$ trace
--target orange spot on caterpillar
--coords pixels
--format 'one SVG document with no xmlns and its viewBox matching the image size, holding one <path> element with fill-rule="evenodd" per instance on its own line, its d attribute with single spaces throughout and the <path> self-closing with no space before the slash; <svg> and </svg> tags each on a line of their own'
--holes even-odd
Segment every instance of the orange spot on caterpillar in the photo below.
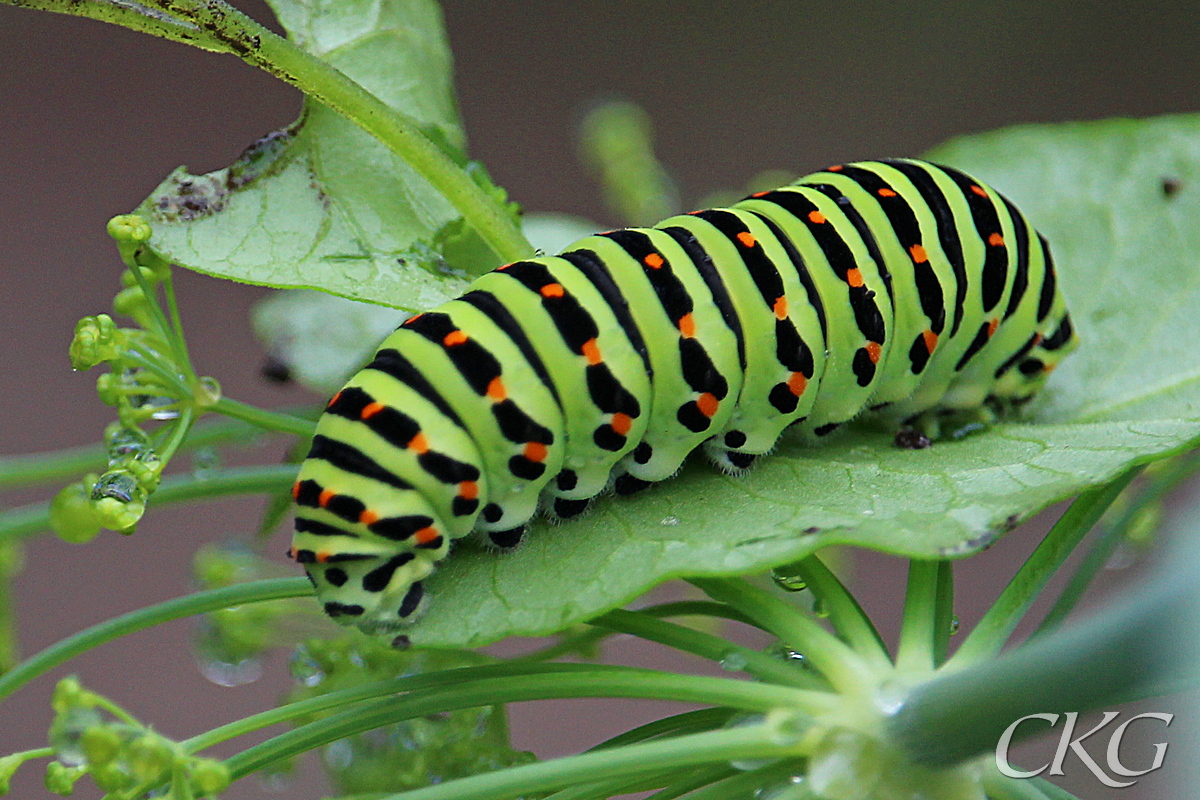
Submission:
<svg viewBox="0 0 1200 800">
<path fill-rule="evenodd" d="M 363 407 L 362 411 L 360 413 L 360 419 L 366 420 L 385 409 L 385 404 L 375 401 Z"/>
<path fill-rule="evenodd" d="M 548 448 L 543 444 L 536 442 L 529 442 L 524 446 L 523 455 L 531 461 L 540 462 L 544 461 L 548 454 Z"/>
<path fill-rule="evenodd" d="M 787 386 L 789 390 L 794 396 L 799 397 L 803 394 L 807 386 L 807 378 L 802 372 L 793 372 L 787 382 Z"/>
<path fill-rule="evenodd" d="M 1051 372 L 1057 367 L 1057 363 L 1046 363 L 1043 367 L 1043 372 L 1047 374 Z"/>
<path fill-rule="evenodd" d="M 878 364 L 881 354 L 881 344 L 874 342 L 868 342 L 865 348 L 870 359 L 873 364 Z"/>
<path fill-rule="evenodd" d="M 782 320 L 786 318 L 788 314 L 788 304 L 786 296 L 779 296 L 774 302 L 773 307 L 773 311 L 778 320 Z"/>
<path fill-rule="evenodd" d="M 657 253 L 650 253 L 644 257 L 643 262 L 646 266 L 652 269 L 658 269 L 662 267 L 665 262 L 661 255 Z"/>
<path fill-rule="evenodd" d="M 581 347 L 580 352 L 587 360 L 590 365 L 599 364 L 603 360 L 596 339 L 593 338 L 586 341 Z"/>
<path fill-rule="evenodd" d="M 938 342 L 938 335 L 931 330 L 927 329 L 922 334 L 927 351 L 932 354 Z"/>
<path fill-rule="evenodd" d="M 490 381 L 486 389 L 486 395 L 495 402 L 500 402 L 506 399 L 507 391 L 500 376 L 498 376 Z"/>
<path fill-rule="evenodd" d="M 614 414 L 609 424 L 615 432 L 623 436 L 629 433 L 632 427 L 632 418 L 626 414 L 618 412 Z"/>
<path fill-rule="evenodd" d="M 420 312 L 410 317 L 401 324 L 404 325 L 408 325 L 412 323 L 421 318 L 424 314 L 424 312 Z"/>
<path fill-rule="evenodd" d="M 359 522 L 365 525 L 370 525 L 376 522 L 380 519 L 380 515 L 372 509 L 366 509 L 359 515 Z"/>
<path fill-rule="evenodd" d="M 438 531 L 433 526 L 429 526 L 416 531 L 413 535 L 417 544 L 425 544 L 430 542 L 439 537 Z"/>
<path fill-rule="evenodd" d="M 844 166 L 839 164 L 840 165 L 834 165 L 827 167 L 826 171 L 833 172 L 840 172 L 844 170 Z"/>
<path fill-rule="evenodd" d="M 988 238 L 988 244 L 992 246 L 1003 246 L 1005 243 L 1004 239 L 1000 233 L 992 233 Z"/>
<path fill-rule="evenodd" d="M 287 551 L 287 555 L 293 560 L 296 560 L 297 556 L 297 548 L 293 546 Z"/>
<path fill-rule="evenodd" d="M 1043 335 L 1039 332 L 1034 334 L 1033 346 L 1040 344 L 1043 339 Z"/>
<path fill-rule="evenodd" d="M 460 345 L 468 341 L 468 337 L 462 330 L 454 330 L 446 335 L 443 339 L 444 346 L 451 347 Z"/>
<path fill-rule="evenodd" d="M 861 287 L 864 283 L 861 272 L 858 268 L 852 268 L 847 271 L 846 278 L 847 283 L 852 287 Z"/>
<path fill-rule="evenodd" d="M 826 222 L 826 217 L 821 212 L 813 210 L 808 215 L 809 221 L 816 224 L 821 224 Z"/>
<path fill-rule="evenodd" d="M 342 392 L 338 391 L 329 401 L 326 407 L 329 408 L 333 407 L 339 400 L 341 396 Z"/>
<path fill-rule="evenodd" d="M 693 338 L 695 335 L 695 322 L 692 314 L 689 312 L 681 317 L 678 322 L 678 327 L 683 338 Z"/>
<path fill-rule="evenodd" d="M 330 558 L 332 554 L 327 551 L 318 551 L 315 555 L 315 561 L 319 563 L 326 563 Z"/>
<path fill-rule="evenodd" d="M 893 190 L 889 188 L 881 188 L 877 190 L 877 194 L 881 197 L 887 198 L 896 197 L 897 193 Z"/>
<path fill-rule="evenodd" d="M 505 271 L 509 269 L 512 265 L 511 263 L 509 264 L 505 264 L 500 266 L 496 268 L 496 271 Z"/>
<path fill-rule="evenodd" d="M 988 322 L 988 330 L 987 334 L 989 338 L 994 335 L 999 325 L 999 318 L 994 318 Z"/>
<path fill-rule="evenodd" d="M 294 500 L 298 500 L 300 495 L 301 490 L 301 486 L 300 482 L 297 482 L 292 485 L 291 493 Z"/>
<path fill-rule="evenodd" d="M 738 232 L 736 237 L 743 246 L 750 249 L 756 245 L 756 239 L 753 234 L 748 231 Z"/>
<path fill-rule="evenodd" d="M 752 198 L 760 198 L 766 196 L 770 191 L 760 191 L 752 194 L 751 195 Z"/>
<path fill-rule="evenodd" d="M 928 256 L 924 247 L 920 244 L 915 244 L 910 247 L 909 251 L 912 259 L 915 264 L 920 264 L 928 262 Z"/>
<path fill-rule="evenodd" d="M 479 493 L 478 483 L 474 481 L 464 481 L 459 484 L 459 496 L 467 500 L 473 500 L 477 498 Z"/>
<path fill-rule="evenodd" d="M 558 283 L 551 283 L 545 285 L 540 288 L 539 293 L 546 298 L 556 298 L 563 297 L 565 293 L 563 286 Z"/>
<path fill-rule="evenodd" d="M 704 416 L 710 419 L 716 414 L 719 408 L 719 401 L 712 393 L 704 392 L 695 401 L 698 409 Z"/>
<path fill-rule="evenodd" d="M 407 448 L 415 451 L 418 455 L 426 453 L 429 449 L 428 439 L 423 432 L 419 432 L 407 443 Z"/>
<path fill-rule="evenodd" d="M 329 503 L 337 494 L 331 489 L 324 489 L 318 497 L 318 506 L 325 509 Z"/>
<path fill-rule="evenodd" d="M 972 185 L 970 188 L 971 191 L 977 195 L 984 198 L 989 197 L 987 193 L 981 186 L 977 185 Z"/>
</svg>

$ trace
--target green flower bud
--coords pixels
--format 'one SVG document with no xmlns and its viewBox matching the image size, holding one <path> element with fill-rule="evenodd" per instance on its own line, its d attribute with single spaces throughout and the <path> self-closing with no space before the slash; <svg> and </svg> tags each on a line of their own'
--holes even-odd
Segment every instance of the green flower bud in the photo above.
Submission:
<svg viewBox="0 0 1200 800">
<path fill-rule="evenodd" d="M 96 517 L 102 526 L 123 533 L 131 533 L 144 513 L 147 493 L 134 474 L 125 470 L 113 470 L 102 475 L 93 486 L 90 497 Z"/>
<path fill-rule="evenodd" d="M 127 287 L 118 293 L 114 298 L 112 306 L 114 313 L 132 318 L 139 326 L 146 327 L 152 325 L 152 304 L 140 287 Z"/>
<path fill-rule="evenodd" d="M 93 539 L 99 532 L 102 526 L 95 512 L 91 499 L 91 485 L 95 480 L 95 475 L 68 485 L 57 493 L 50 504 L 50 526 L 62 540 L 72 543 L 84 543 Z"/>
<path fill-rule="evenodd" d="M 148 732 L 133 741 L 128 750 L 128 763 L 133 777 L 139 782 L 156 781 L 165 778 L 171 770 L 175 759 L 175 754 L 170 742 L 161 736 L 152 732 Z"/>
<path fill-rule="evenodd" d="M 105 765 L 116 759 L 122 749 L 122 737 L 110 727 L 105 725 L 91 726 L 84 730 L 80 739 L 80 746 L 88 764 L 94 767 Z"/>
<path fill-rule="evenodd" d="M 189 765 L 190 780 L 192 788 L 198 795 L 205 796 L 215 795 L 226 789 L 231 782 L 231 777 L 229 769 L 223 762 L 207 758 L 193 758 Z"/>
<path fill-rule="evenodd" d="M 60 680 L 55 688 L 52 699 L 52 709 L 59 715 L 65 714 L 76 708 L 88 707 L 92 705 L 90 701 L 91 693 L 84 689 L 76 676 L 69 676 Z"/>
<path fill-rule="evenodd" d="M 84 767 L 70 767 L 58 761 L 52 761 L 47 766 L 44 784 L 49 791 L 62 796 L 69 796 L 73 793 L 74 785 L 78 779 L 88 771 Z"/>
<path fill-rule="evenodd" d="M 125 342 L 125 334 L 116 325 L 107 313 L 83 318 L 76 325 L 75 334 L 68 350 L 72 368 L 78 370 L 86 370 L 102 362 L 117 359 Z"/>
<path fill-rule="evenodd" d="M 119 243 L 129 243 L 140 244 L 149 240 L 152 232 L 150 225 L 140 216 L 132 214 L 114 216 L 107 224 L 107 233 Z"/>
<path fill-rule="evenodd" d="M 96 785 L 105 792 L 116 793 L 128 788 L 133 784 L 133 779 L 119 762 L 111 762 L 98 767 L 93 766 L 91 770 L 92 778 Z"/>
</svg>

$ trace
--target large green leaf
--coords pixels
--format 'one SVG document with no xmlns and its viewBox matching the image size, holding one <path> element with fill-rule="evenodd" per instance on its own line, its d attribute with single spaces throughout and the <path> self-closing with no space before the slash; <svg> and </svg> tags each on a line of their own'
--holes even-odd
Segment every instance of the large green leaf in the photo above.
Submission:
<svg viewBox="0 0 1200 800">
<path fill-rule="evenodd" d="M 537 524 L 527 544 L 516 553 L 498 556 L 462 544 L 427 583 L 433 596 L 430 611 L 410 632 L 415 644 L 477 645 L 509 635 L 547 633 L 616 606 L 671 576 L 736 573 L 767 569 L 829 544 L 844 543 L 922 557 L 962 556 L 975 551 L 1038 510 L 1115 476 L 1132 465 L 1185 447 L 1200 437 L 1200 257 L 1200 116 L 1148 120 L 1024 127 L 957 140 L 932 153 L 932 158 L 967 169 L 1011 196 L 1053 243 L 1066 298 L 1083 342 L 1022 419 L 922 451 L 897 450 L 889 432 L 865 422 L 817 448 L 786 441 L 745 478 L 726 477 L 694 458 L 679 477 L 633 497 L 602 499 L 589 517 L 565 525 Z"/>
<path fill-rule="evenodd" d="M 255 143 L 230 167 L 203 175 L 190 175 L 183 166 L 170 175 L 137 210 L 153 224 L 151 247 L 163 257 L 182 266 L 237 281 L 281 287 L 316 287 L 338 295 L 409 309 L 427 307 L 456 294 L 465 284 L 450 272 L 443 257 L 447 237 L 456 232 L 460 215 L 428 182 L 374 138 L 321 104 L 308 100 L 298 122 Z M 436 0 L 273 0 L 272 6 L 292 39 L 350 76 L 390 105 L 420 121 L 428 134 L 461 163 L 465 141 L 453 93 L 450 56 Z M 478 181 L 490 187 L 483 169 L 474 169 Z"/>
</svg>

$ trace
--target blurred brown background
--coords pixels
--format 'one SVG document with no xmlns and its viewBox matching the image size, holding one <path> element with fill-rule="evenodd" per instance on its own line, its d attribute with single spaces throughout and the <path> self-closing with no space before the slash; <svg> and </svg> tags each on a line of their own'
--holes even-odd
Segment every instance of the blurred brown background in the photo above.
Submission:
<svg viewBox="0 0 1200 800">
<path fill-rule="evenodd" d="M 1190 2 L 801 2 L 473 2 L 450 0 L 445 8 L 472 152 L 528 210 L 568 211 L 612 223 L 576 158 L 575 126 L 582 110 L 599 98 L 626 97 L 648 107 L 658 128 L 658 149 L 690 203 L 712 189 L 740 186 L 762 168 L 809 171 L 836 160 L 918 154 L 949 136 L 1019 123 L 1200 111 L 1195 75 L 1200 74 L 1200 5 Z M 94 398 L 94 375 L 72 375 L 65 354 L 75 320 L 108 309 L 121 266 L 103 226 L 111 215 L 132 209 L 168 171 L 183 162 L 199 173 L 225 165 L 256 137 L 295 118 L 298 93 L 242 63 L 87 20 L 0 7 L 0 385 L 0 455 L 97 442 L 111 413 Z M 190 590 L 190 555 L 198 544 L 244 534 L 257 518 L 258 500 L 154 510 L 133 538 L 106 533 L 89 545 L 71 546 L 44 537 L 31 544 L 27 570 L 17 584 L 22 647 L 27 654 L 94 622 Z M 88 686 L 111 695 L 168 735 L 181 738 L 267 706 L 288 684 L 282 656 L 273 660 L 258 683 L 227 690 L 199 677 L 187 645 L 190 627 L 181 623 L 110 644 L 71 664 Z M 182 273 L 178 284 L 197 369 L 218 377 L 230 396 L 269 406 L 304 399 L 300 391 L 269 386 L 257 376 L 262 355 L 250 332 L 246 312 L 266 291 Z M 546 756 L 571 753 L 669 709 L 664 704 L 597 702 L 513 708 L 516 743 Z M 960 569 L 959 615 L 971 625 L 1042 531 L 1035 522 Z M 0 754 L 41 745 L 49 718 L 48 694 L 59 671 L 0 706 Z M 854 565 L 866 606 L 893 632 L 905 573 L 899 561 L 871 556 Z M 1165 770 L 1122 792 L 1103 790 L 1078 763 L 1065 784 L 1083 797 L 1168 798 L 1172 757 L 1181 765 L 1185 751 L 1173 745 Z M 249 779 L 224 795 L 231 799 L 319 796 L 308 785 L 272 792 Z M 617 642 L 610 652 L 664 668 L 685 666 L 677 655 Z M 14 797 L 43 798 L 39 766 L 18 777 Z M 262 21 L 270 18 L 264 5 L 238 3 Z M 1182 741 L 1183 706 L 1167 740 Z M 1104 578 L 1112 586 L 1129 580 L 1128 570 Z M 44 496 L 28 493 L 2 500 L 7 505 Z M 247 456 L 275 461 L 278 447 Z M 85 779 L 77 796 L 97 796 Z M 1178 710 L 1163 700 L 1146 709 Z"/>
</svg>

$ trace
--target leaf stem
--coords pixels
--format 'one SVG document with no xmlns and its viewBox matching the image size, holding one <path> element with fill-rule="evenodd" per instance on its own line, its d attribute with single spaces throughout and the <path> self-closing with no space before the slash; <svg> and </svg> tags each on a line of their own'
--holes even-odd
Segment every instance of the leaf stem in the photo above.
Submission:
<svg viewBox="0 0 1200 800">
<path fill-rule="evenodd" d="M 935 651 L 937 616 L 936 611 L 939 584 L 938 577 L 941 562 L 928 560 L 912 559 L 909 566 L 908 579 L 896 661 L 898 672 L 930 672 L 935 666 Z"/>
<path fill-rule="evenodd" d="M 694 578 L 688 580 L 718 601 L 727 603 L 753 619 L 780 638 L 783 642 L 804 655 L 817 670 L 826 677 L 837 693 L 858 697 L 875 686 L 877 677 L 863 657 L 792 605 L 743 580 L 724 578 Z"/>
<path fill-rule="evenodd" d="M 956 668 L 995 656 L 1001 649 L 1037 596 L 1064 561 L 1121 492 L 1141 470 L 1141 466 L 1129 470 L 1107 484 L 1081 493 L 1019 569 L 996 601 L 945 665 L 947 669 Z"/>
<path fill-rule="evenodd" d="M 635 775 L 664 769 L 715 764 L 741 759 L 781 757 L 795 753 L 795 744 L 780 736 L 775 725 L 767 723 L 683 736 L 666 740 L 589 753 L 482 774 L 389 796 L 384 800 L 497 800 L 553 790 L 586 781 L 607 778 L 614 774 Z"/>
<path fill-rule="evenodd" d="M 781 569 L 798 574 L 822 604 L 829 615 L 829 620 L 835 629 L 855 651 L 879 671 L 891 670 L 892 665 L 887 649 L 872 622 L 854 597 L 828 567 L 814 554 Z"/>
<path fill-rule="evenodd" d="M 156 9 L 149 8 L 133 0 L 90 0 L 82 4 L 71 0 L 0 0 L 0 2 L 17 7 L 74 15 L 120 25 L 127 28 L 214 52 L 223 53 L 231 52 L 228 46 L 212 37 L 190 22 L 179 19 Z"/>
<path fill-rule="evenodd" d="M 589 624 L 633 635 L 718 662 L 724 666 L 736 662 L 738 670 L 742 670 L 759 679 L 773 683 L 820 692 L 823 682 L 801 668 L 719 637 L 677 624 L 654 618 L 644 613 L 616 609 L 591 620 Z M 833 695 L 826 695 L 832 701 Z"/>
<path fill-rule="evenodd" d="M 298 467 L 294 465 L 276 465 L 225 469 L 207 473 L 203 476 L 188 474 L 173 475 L 164 479 L 153 495 L 154 505 L 207 499 L 230 494 L 249 494 L 284 491 L 293 484 Z M 22 506 L 0 514 L 0 541 L 36 533 L 50 528 L 50 502 L 40 502 Z"/>
<path fill-rule="evenodd" d="M 1173 460 L 1165 470 L 1153 474 L 1148 483 L 1113 521 L 1102 520 L 1101 531 L 1064 589 L 1033 635 L 1042 635 L 1058 627 L 1071 612 L 1127 533 L 1130 524 L 1151 504 L 1161 502 L 1163 497 L 1196 472 L 1200 464 L 1200 449 Z"/>
<path fill-rule="evenodd" d="M 777 686 L 730 679 L 675 674 L 630 667 L 568 664 L 525 665 L 521 674 L 467 681 L 457 680 L 454 685 L 412 691 L 404 695 L 366 702 L 274 737 L 237 754 L 226 762 L 235 777 L 241 777 L 274 762 L 344 737 L 425 714 L 529 700 L 577 697 L 616 697 L 661 699 L 724 706 L 762 712 L 781 707 L 800 713 L 810 705 L 800 691 Z"/>
<path fill-rule="evenodd" d="M 296 435 L 310 438 L 315 428 L 314 421 L 283 412 L 271 411 L 254 406 L 223 396 L 215 403 L 207 407 L 207 411 L 212 411 L 250 424 L 265 430 Z"/>
<path fill-rule="evenodd" d="M 148 5 L 195 23 L 198 27 L 248 63 L 263 69 L 324 103 L 372 135 L 429 181 L 463 216 L 467 223 L 479 233 L 502 261 L 513 261 L 534 255 L 534 251 L 508 213 L 422 131 L 417 120 L 389 106 L 333 66 L 275 34 L 222 0 L 146 0 Z"/>
<path fill-rule="evenodd" d="M 0 676 L 0 699 L 4 698 L 38 676 L 95 647 L 126 635 L 172 620 L 248 603 L 307 596 L 312 594 L 312 586 L 303 577 L 265 580 L 200 592 L 180 597 L 127 613 L 90 627 L 56 643 L 17 665 L 12 671 Z"/>
</svg>

